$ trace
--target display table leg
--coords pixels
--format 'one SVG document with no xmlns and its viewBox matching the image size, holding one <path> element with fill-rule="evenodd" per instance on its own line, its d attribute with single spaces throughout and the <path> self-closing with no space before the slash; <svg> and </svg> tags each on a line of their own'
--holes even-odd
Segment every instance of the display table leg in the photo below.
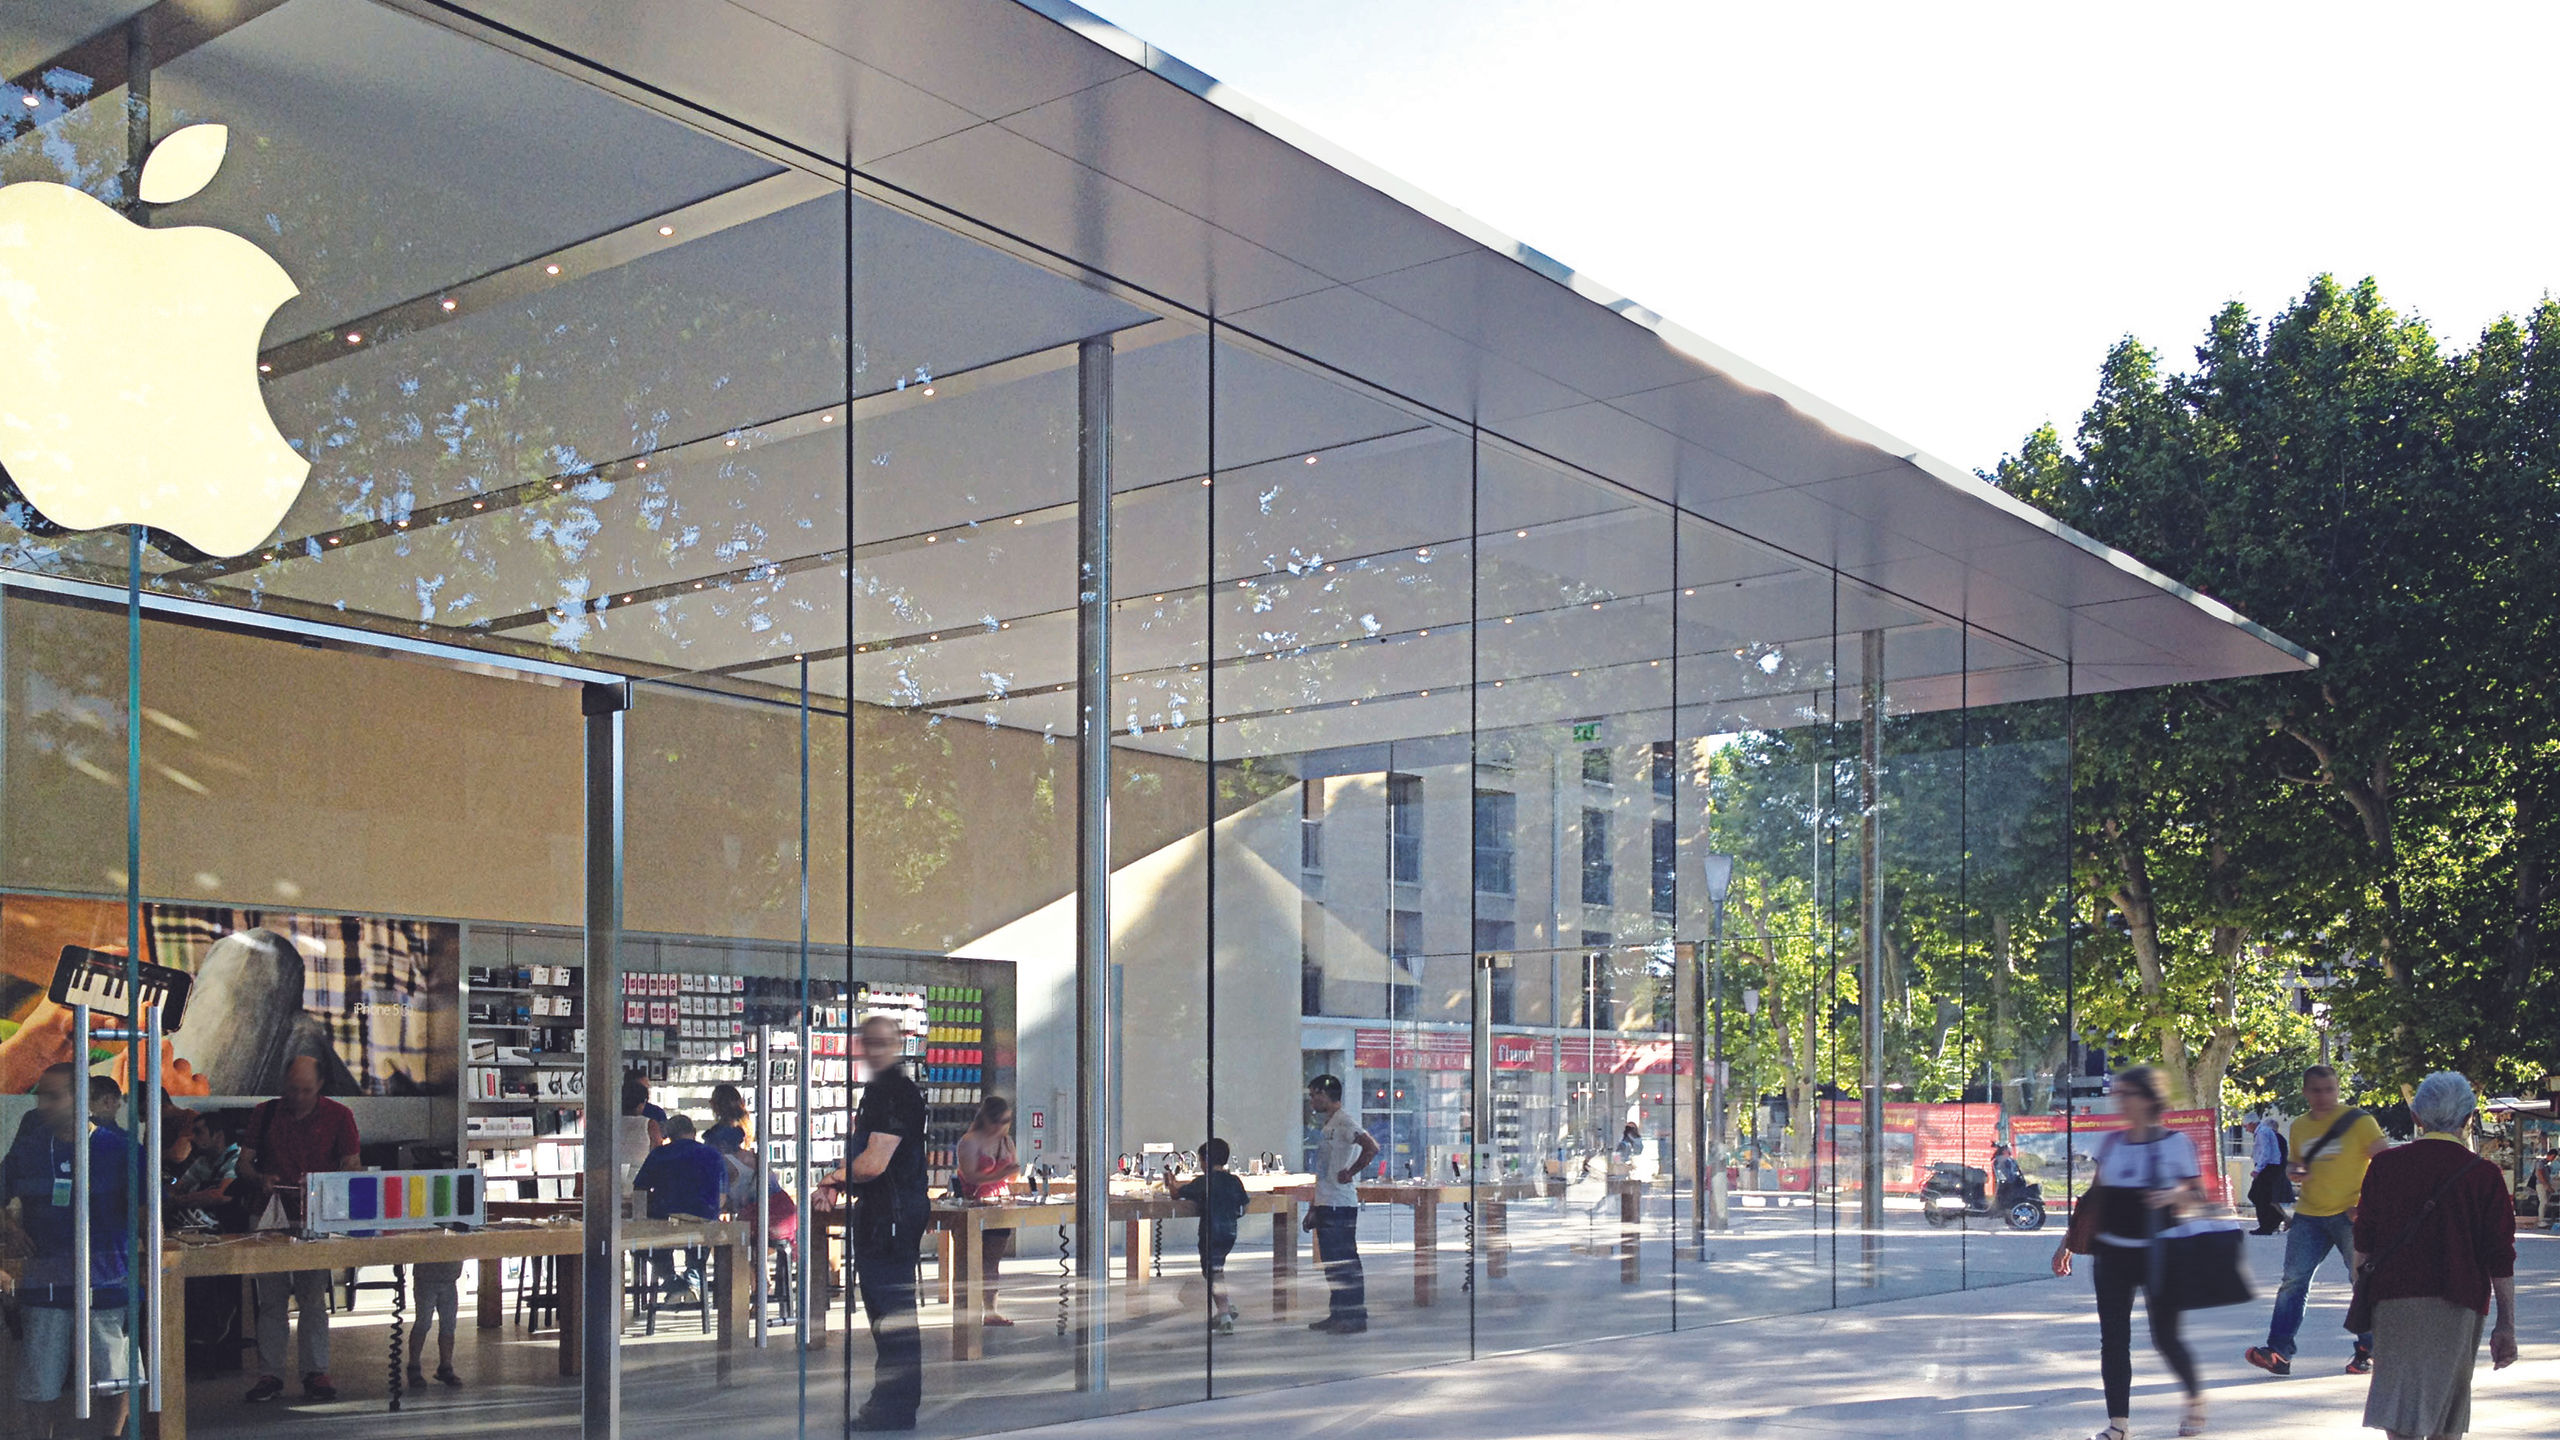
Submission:
<svg viewBox="0 0 2560 1440">
<path fill-rule="evenodd" d="M 716 1320 L 716 1345 L 715 1380 L 722 1385 L 730 1384 L 733 1353 L 741 1321 L 753 1308 L 752 1272 L 746 1263 L 753 1246 L 751 1242 L 715 1245 L 712 1257 L 713 1308 Z"/>
<path fill-rule="evenodd" d="M 1640 1225 L 1641 1183 L 1633 1180 L 1620 1181 L 1620 1219 L 1621 1231 L 1619 1248 L 1622 1285 L 1640 1284 L 1641 1274 L 1640 1247 Z"/>
<path fill-rule="evenodd" d="M 942 1251 L 956 1271 L 951 1328 L 953 1360 L 958 1361 L 976 1360 L 983 1355 L 983 1317 L 985 1306 L 980 1272 L 984 1215 L 964 1212 L 953 1229 L 937 1232 L 943 1242 Z"/>
<path fill-rule="evenodd" d="M 1438 1272 L 1437 1261 L 1437 1196 L 1426 1192 L 1416 1196 L 1413 1206 L 1414 1240 L 1414 1304 L 1420 1308 L 1430 1308 L 1436 1304 Z"/>
<path fill-rule="evenodd" d="M 1486 1274 L 1491 1278 L 1505 1278 L 1507 1273 L 1510 1250 L 1507 1238 L 1507 1203 L 1502 1199 L 1489 1197 L 1479 1204 L 1479 1244 L 1483 1252 Z"/>
<path fill-rule="evenodd" d="M 485 1258 L 472 1262 L 476 1267 L 477 1328 L 485 1330 L 502 1328 L 504 1320 L 503 1284 L 505 1260 L 495 1258 Z"/>
<path fill-rule="evenodd" d="M 570 1253 L 557 1256 L 557 1312 L 559 1319 L 559 1373 L 563 1376 L 578 1376 L 581 1372 L 583 1313 L 583 1254 Z M 597 1317 L 598 1323 L 618 1323 L 617 1317 Z"/>
<path fill-rule="evenodd" d="M 1272 1303 L 1275 1317 L 1286 1318 L 1292 1312 L 1296 1283 L 1300 1232 L 1297 1206 L 1293 1200 L 1273 1213 Z"/>
<path fill-rule="evenodd" d="M 164 1259 L 159 1363 L 163 1409 L 156 1415 L 146 1414 L 146 1418 L 155 1422 L 158 1440 L 185 1440 L 187 1415 L 186 1342 L 187 1302 L 185 1277 L 170 1273 Z"/>
<path fill-rule="evenodd" d="M 938 1293 L 940 1302 L 946 1305 L 955 1304 L 954 1267 L 955 1236 L 953 1230 L 937 1229 L 933 1234 L 938 1280 Z"/>
<path fill-rule="evenodd" d="M 1132 1287 L 1145 1283 L 1147 1250 L 1142 1241 L 1142 1228 L 1147 1222 L 1132 1219 L 1123 1225 L 1124 1279 Z"/>
</svg>

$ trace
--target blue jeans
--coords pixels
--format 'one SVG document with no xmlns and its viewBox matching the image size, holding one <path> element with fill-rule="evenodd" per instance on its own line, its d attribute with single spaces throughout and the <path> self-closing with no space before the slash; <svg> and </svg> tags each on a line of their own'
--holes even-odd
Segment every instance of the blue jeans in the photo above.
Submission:
<svg viewBox="0 0 2560 1440">
<path fill-rule="evenodd" d="M 1335 1320 L 1366 1322 L 1364 1273 L 1357 1250 L 1357 1225 L 1360 1213 L 1358 1206 L 1312 1206 L 1316 1257 L 1324 1271 L 1330 1290 L 1330 1317 Z"/>
<path fill-rule="evenodd" d="M 2348 1214 L 2313 1216 L 2296 1212 L 2288 1232 L 2284 1264 L 2266 1347 L 2289 1361 L 2297 1352 L 2297 1336 L 2304 1314 L 2310 1281 L 2333 1247 L 2353 1272 L 2353 1220 Z M 2370 1332 L 2354 1336 L 2358 1350 L 2369 1350 L 2373 1344 Z"/>
</svg>

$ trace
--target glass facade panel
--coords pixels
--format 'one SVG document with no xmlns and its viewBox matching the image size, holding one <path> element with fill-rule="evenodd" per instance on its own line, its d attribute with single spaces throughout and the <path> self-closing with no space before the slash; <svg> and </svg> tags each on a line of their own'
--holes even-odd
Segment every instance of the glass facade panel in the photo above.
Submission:
<svg viewBox="0 0 2560 1440">
<path fill-rule="evenodd" d="M 166 1088 L 221 1138 L 309 1079 L 353 1117 L 363 1166 L 469 1179 L 486 1227 L 319 1240 L 345 1261 L 333 1358 L 276 1333 L 297 1287 L 236 1282 L 253 1216 L 191 1203 L 185 1283 L 133 1347 L 167 1354 L 164 1415 L 215 1436 L 263 1429 L 250 1383 L 335 1386 L 351 1434 L 593 1433 L 610 1401 L 627 1433 L 831 1433 L 860 1410 L 955 1436 L 1585 1340 L 2033 1278 L 2052 1237 L 2010 1226 L 2069 1193 L 2076 1072 L 2066 894 L 2071 669 L 2048 655 L 1525 443 L 1334 368 L 1252 306 L 1216 319 L 891 186 L 892 158 L 838 167 L 551 52 L 505 47 L 409 4 L 280 0 L 154 36 L 139 4 L 44 2 L 0 17 L 0 182 L 65 185 L 152 228 L 255 242 L 298 287 L 235 357 L 309 478 L 258 541 L 227 555 L 163 526 L 60 530 L 33 458 L 0 500 L 0 1120 L 13 1124 L 68 1039 L 45 991 L 66 951 L 194 977 Z M 229 127 L 215 177 L 166 205 L 132 199 L 148 146 L 203 120 Z M 448 1281 L 473 1300 L 454 1337 L 461 1400 L 434 1383 Z M 424 1341 L 424 1391 L 379 1365 L 396 1324 Z M 1078 242 L 1093 264 L 1154 259 Z"/>
</svg>

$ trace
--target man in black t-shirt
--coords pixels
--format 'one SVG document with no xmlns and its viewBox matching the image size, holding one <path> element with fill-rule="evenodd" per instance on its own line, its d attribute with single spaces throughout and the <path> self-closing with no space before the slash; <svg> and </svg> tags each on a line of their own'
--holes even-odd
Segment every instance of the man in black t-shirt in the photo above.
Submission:
<svg viewBox="0 0 2560 1440">
<path fill-rule="evenodd" d="M 924 1148 L 928 1113 L 923 1095 L 904 1069 L 904 1039 L 895 1020 L 874 1015 L 861 1025 L 861 1052 L 869 1075 L 856 1117 L 844 1182 L 855 1203 L 851 1234 L 858 1291 L 875 1344 L 874 1386 L 850 1427 L 858 1431 L 913 1430 L 922 1390 L 922 1358 L 916 1299 L 919 1241 L 929 1218 Z"/>
</svg>

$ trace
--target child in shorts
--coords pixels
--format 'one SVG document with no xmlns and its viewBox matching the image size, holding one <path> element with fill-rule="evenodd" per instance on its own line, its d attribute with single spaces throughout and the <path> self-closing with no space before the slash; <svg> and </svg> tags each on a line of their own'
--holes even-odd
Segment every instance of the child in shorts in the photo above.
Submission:
<svg viewBox="0 0 2560 1440">
<path fill-rule="evenodd" d="M 414 1266 L 416 1322 L 408 1337 L 407 1385 L 422 1388 L 427 1381 L 421 1365 L 430 1320 L 435 1321 L 439 1363 L 434 1379 L 452 1388 L 462 1383 L 452 1364 L 458 1321 L 458 1284 L 463 1266 L 461 1261 L 420 1262 Z"/>
<path fill-rule="evenodd" d="M 1240 1219 L 1250 1200 L 1240 1180 L 1227 1170 L 1232 1150 L 1227 1140 L 1212 1137 L 1200 1146 L 1201 1173 L 1177 1187 L 1169 1171 L 1164 1181 L 1176 1200 L 1190 1202 L 1198 1211 L 1201 1273 L 1208 1292 L 1211 1325 L 1217 1334 L 1233 1334 L 1238 1313 L 1225 1291 L 1224 1276 L 1227 1258 L 1237 1242 Z"/>
</svg>

